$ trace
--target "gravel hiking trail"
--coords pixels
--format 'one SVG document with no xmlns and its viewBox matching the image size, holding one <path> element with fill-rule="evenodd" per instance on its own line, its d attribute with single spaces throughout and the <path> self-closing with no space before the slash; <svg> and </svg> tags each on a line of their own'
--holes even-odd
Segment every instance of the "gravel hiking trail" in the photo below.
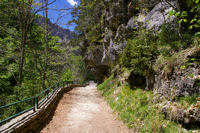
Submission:
<svg viewBox="0 0 200 133">
<path fill-rule="evenodd" d="M 87 86 L 85 87 L 79 87 L 75 88 L 69 92 L 64 94 L 62 99 L 60 100 L 51 120 L 48 123 L 40 132 L 43 133 L 133 133 L 133 131 L 129 129 L 124 125 L 122 121 L 119 121 L 114 113 L 107 103 L 104 100 L 99 91 L 97 91 L 96 84 L 92 82 Z"/>
</svg>

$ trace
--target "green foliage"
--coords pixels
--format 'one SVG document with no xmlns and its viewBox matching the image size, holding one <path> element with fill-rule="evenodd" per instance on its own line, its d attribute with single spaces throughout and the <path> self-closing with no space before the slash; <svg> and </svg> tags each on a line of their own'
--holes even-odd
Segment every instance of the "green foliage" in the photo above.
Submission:
<svg viewBox="0 0 200 133">
<path fill-rule="evenodd" d="M 200 18 L 198 14 L 200 13 L 200 4 L 199 0 L 190 0 L 192 1 L 188 2 L 189 6 L 190 6 L 193 8 L 189 11 L 194 14 L 195 14 L 194 17 L 194 19 L 193 17 L 191 21 L 190 19 L 190 23 L 192 25 L 188 28 L 193 29 L 193 28 L 198 29 L 198 32 L 196 33 L 197 37 L 199 35 L 200 23 Z"/>
<path fill-rule="evenodd" d="M 199 15 L 200 11 L 200 4 L 199 0 L 186 0 L 185 2 L 184 0 L 185 9 L 184 9 L 177 11 L 173 10 L 169 12 L 169 15 L 172 16 L 174 15 L 175 16 L 179 19 L 178 23 L 183 25 L 185 24 L 187 25 L 187 29 L 186 30 L 190 29 L 191 30 L 195 31 L 195 35 L 198 36 L 199 36 L 200 23 L 200 19 Z M 180 1 L 179 3 L 181 3 Z"/>
<path fill-rule="evenodd" d="M 46 32 L 43 26 L 39 26 L 35 23 L 35 19 L 43 17 L 33 13 L 36 9 L 34 7 L 40 8 L 42 4 L 35 1 L 31 8 L 35 9 L 29 11 L 27 6 L 32 5 L 26 0 L 22 1 L 10 0 L 1 0 L 0 3 L 0 70 L 0 106 L 8 104 L 26 98 L 34 96 L 51 85 L 61 80 L 75 80 L 84 81 L 84 77 L 83 73 L 85 72 L 84 66 L 83 59 L 80 54 L 80 47 L 75 46 L 71 44 L 63 44 L 59 43 L 60 38 L 52 36 L 48 33 L 48 39 L 47 53 L 45 49 L 46 43 Z M 4 110 L 0 110 L 0 120 L 19 112 L 32 106 L 32 100 L 24 104 L 18 104 L 14 107 L 9 108 Z M 25 49 L 24 58 L 22 78 L 22 84 L 20 85 L 18 84 L 19 78 L 19 72 L 20 60 L 22 52 L 22 45 L 25 45 L 24 48 Z M 27 36 L 25 42 L 23 43 L 22 38 L 24 34 L 21 27 L 27 23 L 24 18 L 28 17 L 26 16 L 31 14 L 30 24 L 24 27 L 28 26 L 26 33 Z M 22 7 L 23 3 L 21 2 L 25 2 L 25 5 Z M 22 8 L 24 8 L 24 14 L 22 12 Z M 21 18 L 24 21 L 20 21 Z"/>
<path fill-rule="evenodd" d="M 102 93 L 102 94 L 106 99 L 110 105 L 118 114 L 121 119 L 126 123 L 127 123 L 128 127 L 133 129 L 136 132 L 146 133 L 147 132 L 154 132 L 158 133 L 163 132 L 184 132 L 183 128 L 179 125 L 171 121 L 165 119 L 163 114 L 160 111 L 159 106 L 156 104 L 152 102 L 154 96 L 152 91 L 145 91 L 142 89 L 137 88 L 139 89 L 132 90 L 129 85 L 125 85 L 121 87 L 117 86 L 118 82 L 114 79 L 113 75 L 110 77 L 97 87 Z M 120 87 L 120 92 L 116 95 L 115 91 L 118 87 L 118 90 Z"/>
<path fill-rule="evenodd" d="M 196 100 L 198 96 L 198 94 L 195 94 L 191 96 L 181 97 L 177 98 L 176 101 L 178 103 L 187 109 L 189 107 L 192 105 L 195 105 L 197 102 L 197 100 Z"/>
<path fill-rule="evenodd" d="M 158 45 L 164 47 L 162 51 L 163 54 L 166 55 L 170 55 L 171 51 L 178 51 L 182 49 L 184 49 L 188 47 L 192 44 L 192 35 L 187 33 L 183 33 L 180 38 L 177 30 L 173 28 L 168 24 L 164 24 L 163 26 L 162 24 L 161 31 L 158 35 L 158 39 L 157 41 Z M 166 49 L 167 46 L 170 46 L 170 49 Z"/>
<path fill-rule="evenodd" d="M 155 41 L 155 36 L 145 31 L 142 31 L 138 33 L 138 36 L 133 39 L 128 40 L 126 47 L 123 52 L 120 59 L 120 64 L 125 67 L 130 68 L 134 68 L 134 70 L 133 70 L 135 74 L 146 75 L 151 72 L 152 68 L 152 64 L 158 54 L 157 45 Z"/>
<path fill-rule="evenodd" d="M 193 40 L 193 44 L 199 47 L 200 47 L 200 37 L 195 37 Z"/>
<path fill-rule="evenodd" d="M 72 72 L 70 69 L 65 70 L 67 71 L 62 75 L 62 80 L 65 81 L 73 81 Z"/>
<path fill-rule="evenodd" d="M 98 84 L 98 88 L 97 86 L 98 90 L 105 91 L 107 91 L 107 89 L 110 89 L 112 85 L 111 82 L 112 80 L 113 82 L 114 76 L 115 75 L 111 75 L 110 77 L 101 84 L 99 86 Z"/>
<path fill-rule="evenodd" d="M 186 69 L 186 67 L 187 66 L 183 65 L 181 66 L 180 67 L 181 71 L 182 70 Z"/>
<path fill-rule="evenodd" d="M 80 5 L 74 9 L 73 9 L 72 13 L 73 19 L 70 23 L 74 23 L 77 25 L 75 29 L 79 34 L 78 38 L 79 38 L 81 41 L 83 37 L 85 39 L 88 41 L 87 45 L 96 45 L 102 43 L 103 37 L 103 33 L 101 33 L 105 30 L 101 28 L 104 24 L 104 21 L 101 21 L 105 19 L 105 10 L 106 10 L 104 1 L 100 0 L 100 1 L 83 0 L 85 1 L 81 1 Z"/>
</svg>

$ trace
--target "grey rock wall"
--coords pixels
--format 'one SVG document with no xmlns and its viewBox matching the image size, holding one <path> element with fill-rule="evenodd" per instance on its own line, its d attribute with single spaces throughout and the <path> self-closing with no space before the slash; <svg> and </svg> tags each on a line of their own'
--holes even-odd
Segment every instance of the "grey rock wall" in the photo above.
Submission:
<svg viewBox="0 0 200 133">
<path fill-rule="evenodd" d="M 123 0 L 119 0 L 115 1 L 105 0 L 105 8 L 106 6 L 105 15 L 105 25 L 102 26 L 103 32 L 103 41 L 98 44 L 89 44 L 90 45 L 96 48 L 87 47 L 85 57 L 86 65 L 94 70 L 98 73 L 100 73 L 100 70 L 96 68 L 105 68 L 108 72 L 111 65 L 118 62 L 119 56 L 122 52 L 126 45 L 126 43 L 129 38 L 129 34 L 133 34 L 133 31 L 141 27 L 151 30 L 160 31 L 162 24 L 168 23 L 175 26 L 175 16 L 170 17 L 168 14 L 169 11 L 173 9 L 170 4 L 164 2 L 160 2 L 157 0 L 140 0 L 136 3 L 130 0 L 125 1 Z M 135 4 L 141 5 L 140 9 L 138 10 L 133 9 Z M 175 1 L 170 3 L 175 7 L 178 5 Z M 146 7 L 149 11 L 147 12 L 143 11 Z M 148 81 L 148 85 L 151 86 L 149 83 Z M 87 46 L 88 44 L 84 44 Z M 100 76 L 103 77 L 103 75 Z"/>
<path fill-rule="evenodd" d="M 196 47 L 192 47 L 194 48 L 189 48 L 181 52 L 181 55 L 177 55 L 174 60 L 170 62 L 166 60 L 159 66 L 158 64 L 158 68 L 156 71 L 157 73 L 155 79 L 154 91 L 159 95 L 161 99 L 163 98 L 167 98 L 172 101 L 177 97 L 186 96 L 191 96 L 195 94 L 199 95 L 200 97 L 200 60 L 199 62 L 200 56 L 200 48 Z"/>
</svg>

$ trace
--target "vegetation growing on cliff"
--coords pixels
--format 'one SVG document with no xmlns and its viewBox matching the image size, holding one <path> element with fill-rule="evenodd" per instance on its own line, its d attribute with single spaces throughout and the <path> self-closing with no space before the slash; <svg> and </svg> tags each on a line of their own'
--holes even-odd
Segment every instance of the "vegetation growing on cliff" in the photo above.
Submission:
<svg viewBox="0 0 200 133">
<path fill-rule="evenodd" d="M 157 46 L 158 47 L 156 40 L 156 37 L 149 32 L 144 30 L 143 30 L 139 32 L 138 32 L 136 37 L 133 39 L 128 40 L 127 44 L 121 55 L 120 62 L 120 63 L 123 67 L 130 68 L 134 68 L 133 70 L 135 74 L 138 74 L 142 76 L 145 76 L 151 73 L 152 71 L 152 65 L 159 53 Z"/>
<path fill-rule="evenodd" d="M 114 74 L 97 87 L 106 98 L 110 104 L 119 114 L 122 118 L 130 127 L 134 127 L 133 121 L 142 126 L 134 129 L 152 132 L 170 132 L 184 130 L 178 123 L 185 124 L 191 123 L 195 125 L 199 120 L 199 116 L 192 118 L 187 114 L 195 114 L 191 110 L 196 109 L 197 97 L 199 97 L 199 90 L 198 85 L 199 79 L 198 74 L 199 68 L 199 63 L 190 62 L 186 64 L 185 60 L 199 60 L 199 23 L 200 4 L 199 0 L 183 0 L 173 1 L 163 0 L 165 1 L 158 0 L 148 1 L 144 0 L 138 1 L 129 0 L 125 1 L 106 1 L 100 0 L 94 1 L 84 0 L 77 9 L 76 16 L 73 22 L 77 24 L 77 29 L 83 52 L 85 53 L 85 61 L 87 66 L 99 82 Z M 154 97 L 161 103 L 166 105 L 167 111 L 162 107 L 158 108 L 152 102 Z M 130 75 L 119 78 L 124 69 L 129 69 Z M 150 128 L 154 126 L 151 122 L 154 118 L 157 124 L 155 131 Z M 174 114 L 169 111 L 172 107 L 175 111 Z M 185 102 L 185 110 L 181 108 Z M 182 114 L 184 117 L 179 116 L 182 112 L 187 112 Z M 166 126 L 160 125 L 161 123 Z M 176 123 L 169 120 L 175 121 Z M 142 89 L 137 89 L 139 87 Z"/>
<path fill-rule="evenodd" d="M 101 64 L 107 57 L 110 62 L 108 63 L 105 61 L 107 66 L 111 68 L 113 60 L 117 62 L 120 60 L 121 64 L 126 67 L 135 67 L 135 73 L 139 73 L 142 75 L 152 72 L 151 67 L 152 64 L 156 59 L 159 55 L 172 56 L 174 53 L 192 46 L 194 45 L 193 41 L 198 40 L 199 22 L 199 0 L 186 1 L 187 4 L 183 4 L 184 2 L 178 0 L 178 3 L 166 1 L 163 1 L 165 7 L 155 7 L 161 9 L 154 9 L 161 12 L 162 16 L 158 17 L 164 17 L 164 21 L 160 18 L 163 23 L 161 27 L 157 27 L 159 31 L 151 30 L 145 28 L 149 27 L 144 27 L 153 21 L 146 19 L 140 22 L 140 15 L 143 16 L 150 10 L 154 7 L 152 5 L 163 2 L 156 0 L 151 2 L 145 1 L 136 2 L 138 1 L 112 2 L 100 0 L 94 1 L 85 0 L 73 11 L 74 18 L 71 22 L 77 24 L 76 30 L 78 31 L 79 35 L 79 39 L 82 44 L 82 49 L 85 53 L 89 52 L 91 47 L 95 48 L 91 51 L 96 51 L 95 47 L 98 45 L 101 49 L 102 57 Z M 116 47 L 124 47 L 120 45 L 127 42 L 126 49 L 119 49 Z M 170 15 L 171 19 L 175 18 L 172 23 L 168 21 Z M 127 28 L 130 24 L 132 25 L 131 29 Z M 120 55 L 121 59 L 119 59 L 119 53 L 123 53 Z M 113 46 L 115 50 L 110 50 Z M 114 51 L 117 53 L 110 53 Z M 164 9 L 168 7 L 170 9 Z M 136 69 L 140 67 L 142 69 Z"/>
<path fill-rule="evenodd" d="M 166 120 L 164 115 L 161 112 L 159 108 L 158 103 L 153 102 L 154 98 L 153 91 L 145 91 L 139 88 L 132 90 L 128 84 L 121 86 L 118 85 L 118 82 L 116 78 L 115 80 L 113 75 L 110 77 L 101 84 L 98 87 L 102 94 L 121 119 L 122 120 L 128 125 L 128 127 L 133 129 L 134 131 L 143 133 L 148 132 L 184 132 L 184 129 L 179 125 L 169 120 Z"/>
</svg>

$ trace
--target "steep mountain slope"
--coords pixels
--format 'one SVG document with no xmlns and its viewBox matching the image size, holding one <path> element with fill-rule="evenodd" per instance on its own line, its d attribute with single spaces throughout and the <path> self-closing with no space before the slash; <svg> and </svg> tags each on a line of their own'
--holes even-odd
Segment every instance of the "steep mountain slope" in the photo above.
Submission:
<svg viewBox="0 0 200 133">
<path fill-rule="evenodd" d="M 61 42 L 65 42 L 68 43 L 73 37 L 75 35 L 74 32 L 73 32 L 68 29 L 63 28 L 56 24 L 53 24 L 50 20 L 49 18 L 48 21 L 48 27 L 50 32 L 52 36 L 57 36 L 63 41 Z M 40 18 L 36 20 L 36 24 L 40 25 L 40 26 L 44 27 L 45 23 L 45 18 Z"/>
</svg>

